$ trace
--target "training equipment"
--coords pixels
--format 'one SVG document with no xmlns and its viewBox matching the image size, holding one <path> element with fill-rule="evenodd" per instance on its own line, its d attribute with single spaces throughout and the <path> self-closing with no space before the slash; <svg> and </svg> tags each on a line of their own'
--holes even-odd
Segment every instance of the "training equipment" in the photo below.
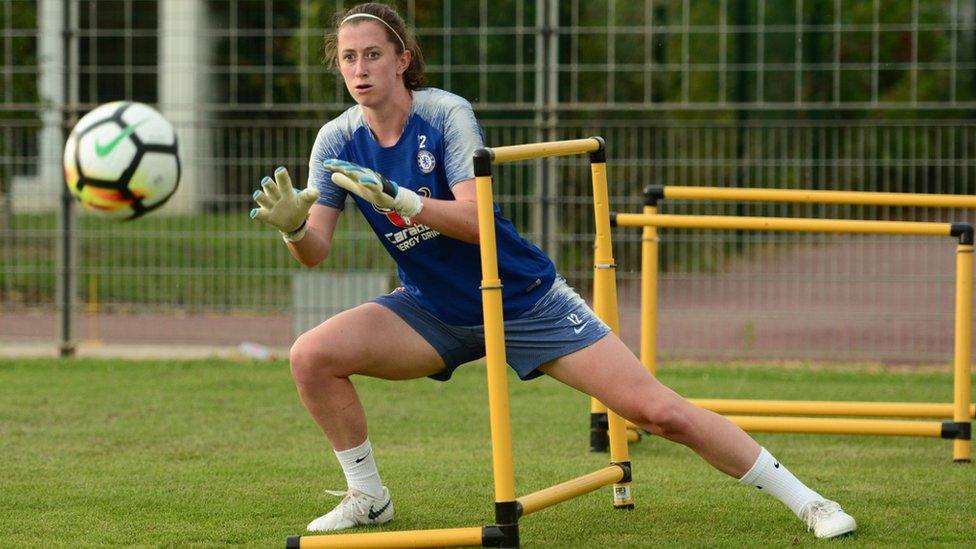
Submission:
<svg viewBox="0 0 976 549">
<path fill-rule="evenodd" d="M 332 172 L 332 181 L 346 190 L 353 193 L 370 202 L 382 212 L 392 210 L 401 216 L 407 223 L 422 211 L 423 204 L 420 198 L 414 191 L 399 186 L 395 182 L 372 170 L 347 161 L 335 159 L 328 159 L 323 162 L 324 168 Z"/>
<path fill-rule="evenodd" d="M 383 487 L 382 493 L 378 499 L 355 489 L 350 489 L 346 492 L 340 491 L 326 490 L 327 494 L 344 497 L 340 503 L 328 513 L 312 521 L 307 527 L 308 531 L 322 532 L 346 529 L 358 526 L 383 524 L 392 520 L 394 513 L 393 503 L 388 489 Z"/>
<path fill-rule="evenodd" d="M 593 190 L 596 231 L 594 312 L 616 332 L 619 328 L 609 222 L 605 142 L 600 138 L 585 139 L 477 149 L 473 161 L 476 185 L 482 277 L 481 286 L 485 333 L 488 396 L 492 449 L 495 523 L 481 527 L 472 527 L 318 536 L 289 536 L 285 548 L 364 547 L 448 547 L 475 546 L 516 548 L 520 546 L 519 522 L 524 516 L 609 485 L 613 485 L 613 504 L 616 509 L 632 509 L 634 504 L 630 489 L 631 470 L 625 420 L 613 412 L 608 412 L 610 464 L 598 470 L 547 488 L 516 498 L 503 319 L 502 282 L 499 278 L 492 185 L 492 164 L 564 155 L 589 154 Z M 324 166 L 330 170 L 336 161 L 327 161 Z M 375 191 L 377 178 L 371 184 Z M 350 178 L 351 185 L 360 185 Z"/>
<path fill-rule="evenodd" d="M 801 519 L 805 521 L 809 530 L 812 530 L 817 538 L 833 538 L 853 533 L 856 529 L 856 522 L 854 518 L 842 510 L 838 503 L 828 500 L 821 500 L 809 503 L 800 512 Z"/>
<path fill-rule="evenodd" d="M 113 219 L 134 219 L 162 206 L 177 189 L 181 170 L 177 147 L 177 139 L 172 125 L 157 111 L 142 103 L 119 101 L 99 106 L 80 119 L 70 134 L 65 147 L 63 161 L 66 184 L 71 194 L 87 209 Z"/>
<path fill-rule="evenodd" d="M 892 205 L 936 205 L 940 207 L 972 207 L 970 197 L 881 193 L 727 189 L 648 186 L 645 190 L 643 214 L 612 213 L 613 224 L 622 227 L 642 227 L 641 326 L 641 361 L 652 374 L 656 372 L 656 307 L 659 228 L 813 232 L 951 237 L 956 238 L 955 323 L 952 403 L 930 403 L 690 399 L 692 403 L 718 413 L 747 415 L 727 415 L 728 420 L 749 431 L 932 437 L 953 440 L 953 460 L 960 463 L 971 462 L 971 421 L 976 415 L 972 400 L 972 318 L 974 229 L 968 223 L 949 223 L 721 216 L 663 215 L 657 213 L 658 202 L 665 198 L 763 201 L 772 199 L 803 203 L 838 203 Z M 764 414 L 831 416 L 839 415 L 875 417 L 939 418 L 943 421 L 930 421 L 825 417 L 765 417 Z"/>
<path fill-rule="evenodd" d="M 252 196 L 260 207 L 250 210 L 250 217 L 266 223 L 274 227 L 280 231 L 286 241 L 293 242 L 300 240 L 304 235 L 307 229 L 307 219 L 309 210 L 319 197 L 319 190 L 310 187 L 298 192 L 294 188 L 286 168 L 280 167 L 275 170 L 274 179 L 266 176 L 261 181 L 262 189 L 254 192 Z"/>
</svg>

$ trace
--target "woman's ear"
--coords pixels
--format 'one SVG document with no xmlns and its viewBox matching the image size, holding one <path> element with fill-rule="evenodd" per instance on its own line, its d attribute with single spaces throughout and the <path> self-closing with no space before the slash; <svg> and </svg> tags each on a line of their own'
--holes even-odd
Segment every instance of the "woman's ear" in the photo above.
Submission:
<svg viewBox="0 0 976 549">
<path fill-rule="evenodd" d="M 412 52 L 409 50 L 405 50 L 400 56 L 398 62 L 397 75 L 402 76 L 410 66 L 412 59 Z"/>
</svg>

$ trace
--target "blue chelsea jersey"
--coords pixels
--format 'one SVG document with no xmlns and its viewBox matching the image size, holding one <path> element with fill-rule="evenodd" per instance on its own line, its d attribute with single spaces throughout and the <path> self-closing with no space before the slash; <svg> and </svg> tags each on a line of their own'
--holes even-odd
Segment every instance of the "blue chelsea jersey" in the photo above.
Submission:
<svg viewBox="0 0 976 549">
<path fill-rule="evenodd" d="M 356 105 L 325 125 L 319 132 L 311 154 L 309 184 L 321 192 L 318 204 L 342 209 L 348 193 L 330 180 L 331 173 L 323 168 L 322 161 L 328 158 L 347 160 L 372 169 L 423 196 L 445 200 L 454 200 L 451 186 L 474 177 L 472 159 L 474 151 L 483 145 L 482 135 L 469 103 L 461 97 L 439 89 L 428 88 L 414 91 L 411 111 L 398 143 L 390 147 L 381 147 L 367 126 L 360 106 Z M 471 326 L 483 323 L 480 283 L 481 267 L 479 247 L 444 235 L 422 224 L 410 225 L 392 211 L 380 209 L 353 194 L 356 204 L 396 263 L 402 287 L 420 304 L 447 324 Z M 555 277 L 554 265 L 542 251 L 519 235 L 511 222 L 502 216 L 496 203 L 495 223 L 499 273 L 503 286 L 504 315 L 508 319 L 516 318 L 539 300 L 551 286 Z"/>
</svg>

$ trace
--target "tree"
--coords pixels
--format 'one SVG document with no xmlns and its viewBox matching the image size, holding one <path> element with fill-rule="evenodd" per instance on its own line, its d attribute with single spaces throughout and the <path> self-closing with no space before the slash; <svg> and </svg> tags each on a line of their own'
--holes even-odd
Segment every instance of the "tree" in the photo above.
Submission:
<svg viewBox="0 0 976 549">
<path fill-rule="evenodd" d="M 11 40 L 0 40 L 0 75 L 0 88 L 5 90 L 0 99 L 0 156 L 7 160 L 0 162 L 0 233 L 7 236 L 6 240 L 13 238 L 12 189 L 12 178 L 27 166 L 18 166 L 16 159 L 25 156 L 21 148 L 25 146 L 36 152 L 36 143 L 31 144 L 26 133 L 26 128 L 37 123 L 38 118 L 35 112 L 18 108 L 2 108 L 8 106 L 21 106 L 39 104 L 36 82 L 37 54 L 37 4 L 33 2 L 20 2 L 14 11 L 0 10 L 0 29 L 13 36 Z M 13 61 L 12 66 L 7 64 L 9 59 Z"/>
</svg>

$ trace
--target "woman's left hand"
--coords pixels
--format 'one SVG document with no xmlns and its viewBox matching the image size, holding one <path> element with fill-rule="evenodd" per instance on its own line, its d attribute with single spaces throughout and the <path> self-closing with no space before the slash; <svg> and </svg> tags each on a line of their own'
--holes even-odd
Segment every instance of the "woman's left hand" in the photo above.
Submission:
<svg viewBox="0 0 976 549">
<path fill-rule="evenodd" d="M 382 209 L 393 210 L 407 221 L 419 214 L 423 207 L 422 199 L 414 191 L 400 186 L 395 182 L 372 170 L 351 162 L 337 159 L 326 159 L 322 164 L 325 169 L 332 172 L 331 180 L 337 185 L 348 191 L 357 195 Z"/>
</svg>

